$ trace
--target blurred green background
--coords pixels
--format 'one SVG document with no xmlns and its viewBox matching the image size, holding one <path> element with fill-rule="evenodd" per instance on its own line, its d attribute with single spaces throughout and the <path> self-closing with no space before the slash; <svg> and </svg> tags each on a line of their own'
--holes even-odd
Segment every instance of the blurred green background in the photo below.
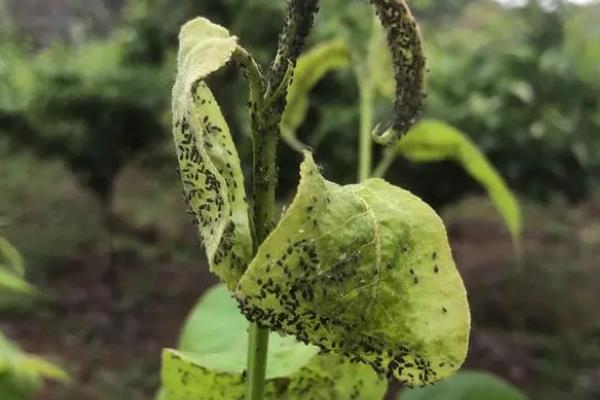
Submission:
<svg viewBox="0 0 600 400">
<path fill-rule="evenodd" d="M 173 82 L 178 28 L 186 20 L 200 14 L 231 29 L 262 64 L 272 58 L 285 7 L 284 0 L 0 0 L 0 234 L 17 247 L 27 261 L 27 278 L 44 293 L 38 300 L 0 302 L 0 330 L 29 352 L 40 354 L 62 366 L 73 378 L 69 385 L 50 383 L 33 395 L 35 399 L 150 399 L 158 386 L 160 348 L 174 345 L 183 320 L 202 292 L 216 281 L 209 274 L 181 195 L 170 133 L 170 89 Z M 523 253 L 517 262 L 509 234 L 480 187 L 455 163 L 412 164 L 398 159 L 387 178 L 416 193 L 437 208 L 447 224 L 456 260 L 468 288 L 474 324 L 467 368 L 490 371 L 523 389 L 532 399 L 600 399 L 600 217 L 600 4 L 551 1 L 411 0 L 411 6 L 421 24 L 428 57 L 428 96 L 423 116 L 449 122 L 469 136 L 489 158 L 520 198 L 524 213 Z M 314 148 L 327 178 L 343 183 L 356 181 L 359 114 L 357 106 L 358 89 L 350 70 L 328 74 L 312 91 L 308 117 L 299 130 L 299 137 Z M 324 0 L 308 47 L 328 39 L 342 38 L 360 55 L 372 21 L 365 0 Z M 244 162 L 250 162 L 244 83 L 235 68 L 229 68 L 211 81 Z M 279 196 L 282 202 L 292 197 L 297 182 L 299 155 L 282 143 Z M 388 99 L 375 101 L 378 121 L 391 111 Z"/>
</svg>

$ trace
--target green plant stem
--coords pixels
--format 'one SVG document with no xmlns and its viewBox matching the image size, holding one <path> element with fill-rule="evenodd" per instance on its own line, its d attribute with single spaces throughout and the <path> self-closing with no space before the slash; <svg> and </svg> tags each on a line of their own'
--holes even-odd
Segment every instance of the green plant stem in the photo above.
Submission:
<svg viewBox="0 0 600 400">
<path fill-rule="evenodd" d="M 264 241 L 273 228 L 273 224 L 275 213 L 275 191 L 277 183 L 277 148 L 279 136 L 279 125 L 280 115 L 270 107 L 267 111 L 254 115 L 252 122 L 254 155 L 253 166 L 253 212 L 255 249 Z M 246 400 L 263 400 L 264 396 L 266 366 L 267 362 L 269 330 L 253 324 L 250 327 L 247 366 L 247 372 L 248 380 L 246 396 Z"/>
<path fill-rule="evenodd" d="M 254 323 L 250 325 L 249 334 L 248 361 L 247 359 L 248 371 L 247 377 L 248 381 L 246 399 L 249 400 L 260 400 L 264 399 L 266 369 L 267 363 L 269 333 L 268 329 L 260 327 Z"/>
<path fill-rule="evenodd" d="M 360 111 L 360 127 L 359 150 L 359 158 L 358 181 L 362 182 L 370 177 L 372 168 L 372 141 L 373 119 L 373 95 L 370 80 L 362 70 L 357 70 L 356 73 L 359 91 Z"/>
<path fill-rule="evenodd" d="M 378 178 L 383 178 L 397 157 L 395 152 L 393 148 L 391 148 L 386 150 L 380 162 L 375 169 L 372 176 Z"/>
</svg>

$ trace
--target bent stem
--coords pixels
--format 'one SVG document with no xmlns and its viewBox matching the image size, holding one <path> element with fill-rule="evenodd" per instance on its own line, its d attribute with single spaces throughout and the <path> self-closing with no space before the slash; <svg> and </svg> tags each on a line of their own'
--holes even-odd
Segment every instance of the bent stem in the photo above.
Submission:
<svg viewBox="0 0 600 400">
<path fill-rule="evenodd" d="M 395 150 L 392 148 L 388 148 L 385 152 L 380 162 L 376 168 L 372 176 L 376 178 L 383 178 L 395 160 L 396 156 Z"/>
</svg>

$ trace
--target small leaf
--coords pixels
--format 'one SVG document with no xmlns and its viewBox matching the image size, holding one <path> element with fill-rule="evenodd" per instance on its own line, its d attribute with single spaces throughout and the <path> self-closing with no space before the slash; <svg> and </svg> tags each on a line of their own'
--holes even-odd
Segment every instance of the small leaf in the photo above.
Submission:
<svg viewBox="0 0 600 400">
<path fill-rule="evenodd" d="M 282 134 L 284 139 L 293 147 L 298 150 L 302 150 L 304 146 L 299 142 L 296 135 L 298 129 L 306 117 L 309 106 L 309 93 L 318 82 L 329 72 L 338 69 L 347 68 L 350 64 L 350 54 L 349 50 L 343 41 L 337 40 L 327 42 L 323 43 L 313 48 L 299 58 L 295 72 L 293 82 L 289 88 L 287 98 L 287 106 L 284 112 L 282 120 Z"/>
<path fill-rule="evenodd" d="M 301 181 L 296 197 L 277 227 L 262 245 L 240 282 L 235 294 L 247 318 L 277 331 L 294 335 L 301 340 L 320 346 L 324 350 L 346 355 L 369 364 L 377 371 L 412 385 L 427 384 L 455 372 L 465 359 L 470 325 L 470 316 L 464 287 L 453 261 L 443 223 L 431 208 L 415 196 L 380 179 L 370 179 L 359 185 L 340 186 L 323 179 L 310 154 L 306 152 L 306 158 L 301 167 Z"/>
<path fill-rule="evenodd" d="M 244 373 L 247 350 L 246 331 L 249 323 L 238 311 L 235 302 L 225 287 L 221 285 L 210 290 L 195 307 L 184 327 L 179 347 L 181 351 L 167 350 L 163 351 L 163 359 L 161 400 L 243 399 L 246 388 Z M 381 399 L 386 391 L 386 382 L 378 378 L 368 367 L 354 364 L 337 356 L 319 355 L 316 347 L 300 343 L 290 336 L 283 337 L 274 332 L 270 334 L 268 355 L 266 399 L 303 399 L 307 398 L 322 399 L 349 398 L 353 392 L 360 398 Z"/>
<path fill-rule="evenodd" d="M 522 231 L 522 220 L 520 207 L 518 201 L 496 169 L 491 164 L 485 156 L 465 134 L 445 123 L 433 120 L 425 120 L 415 126 L 407 137 L 397 143 L 392 151 L 402 155 L 413 162 L 429 162 L 447 160 L 453 160 L 460 164 L 469 174 L 485 188 L 507 225 L 515 243 L 518 244 Z"/>
<path fill-rule="evenodd" d="M 21 351 L 18 346 L 10 341 L 0 331 L 0 375 L 6 374 L 17 380 L 28 380 L 35 382 L 40 379 L 48 379 L 61 382 L 67 382 L 69 379 L 68 374 L 61 368 L 37 356 L 28 354 Z"/>
<path fill-rule="evenodd" d="M 227 124 L 210 90 L 203 80 L 211 73 L 222 67 L 229 61 L 237 47 L 237 38 L 229 35 L 227 30 L 203 18 L 197 18 L 184 25 L 181 31 L 177 76 L 173 91 L 173 132 L 185 197 L 204 243 L 211 270 L 215 273 L 232 289 L 236 284 L 252 254 L 252 239 L 243 177 L 239 158 Z"/>
<path fill-rule="evenodd" d="M 5 269 L 10 270 L 17 275 L 21 277 L 24 276 L 25 270 L 25 264 L 22 256 L 18 250 L 7 240 L 0 235 L 0 269 L 5 266 Z"/>
<path fill-rule="evenodd" d="M 7 267 L 3 267 L 0 263 L 0 291 L 4 291 L 11 292 L 17 294 L 32 294 L 36 293 L 35 287 L 31 285 L 24 280 L 19 276 L 9 271 Z"/>
<path fill-rule="evenodd" d="M 454 376 L 444 380 L 438 384 L 430 387 L 404 390 L 399 395 L 398 400 L 525 400 L 528 398 L 516 388 L 500 379 L 489 374 L 480 372 L 469 371 L 459 373 Z"/>
</svg>

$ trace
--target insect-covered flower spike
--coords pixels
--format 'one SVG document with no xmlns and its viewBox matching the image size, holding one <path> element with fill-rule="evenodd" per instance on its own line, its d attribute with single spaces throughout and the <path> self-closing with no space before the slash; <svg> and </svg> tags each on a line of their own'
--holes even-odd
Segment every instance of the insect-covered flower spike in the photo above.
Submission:
<svg viewBox="0 0 600 400">
<path fill-rule="evenodd" d="M 376 9 L 378 17 L 386 30 L 393 61 L 396 85 L 395 115 L 392 121 L 384 126 L 378 126 L 373 133 L 374 140 L 381 144 L 389 144 L 396 135 L 404 135 L 416 121 L 423 102 L 425 79 L 425 58 L 423 52 L 421 36 L 418 26 L 405 0 L 370 0 Z"/>
<path fill-rule="evenodd" d="M 288 10 L 284 27 L 280 35 L 278 49 L 275 59 L 272 64 L 269 79 L 269 89 L 274 90 L 280 86 L 281 82 L 285 79 L 289 72 L 289 68 L 294 68 L 297 60 L 304 46 L 305 40 L 309 33 L 314 21 L 314 17 L 318 9 L 318 0 L 290 0 L 288 4 Z M 282 93 L 277 100 L 279 104 L 276 105 L 283 111 L 285 105 L 285 101 L 286 93 Z"/>
</svg>

